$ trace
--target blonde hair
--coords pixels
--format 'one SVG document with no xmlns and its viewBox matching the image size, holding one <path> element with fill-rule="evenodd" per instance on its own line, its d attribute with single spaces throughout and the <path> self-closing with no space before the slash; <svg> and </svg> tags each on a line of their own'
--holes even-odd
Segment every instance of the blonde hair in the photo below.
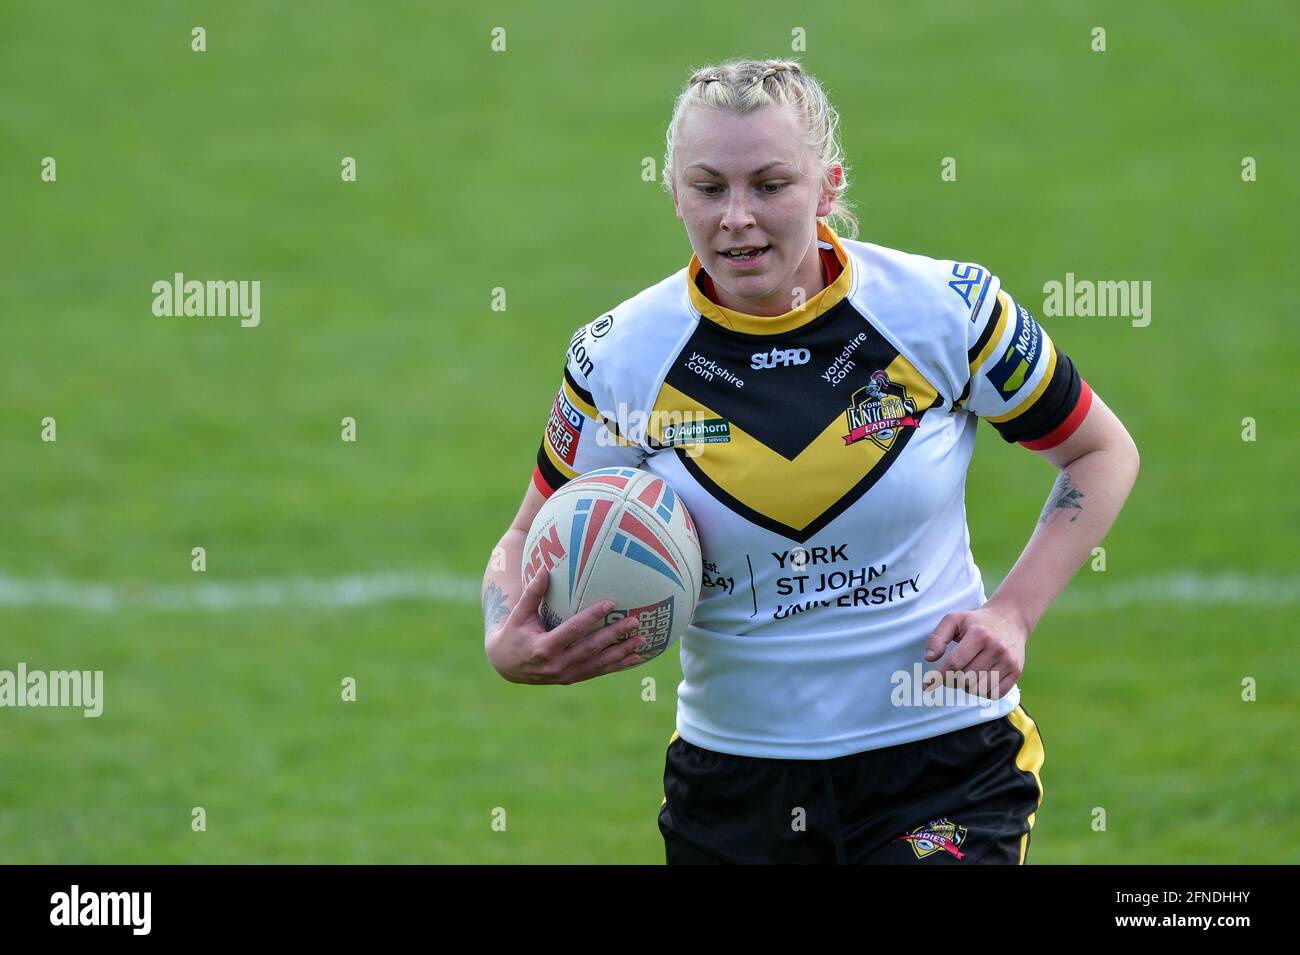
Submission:
<svg viewBox="0 0 1300 955">
<path fill-rule="evenodd" d="M 736 59 L 695 70 L 675 102 L 672 117 L 667 130 L 662 186 L 670 195 L 675 176 L 674 151 L 684 115 L 689 108 L 696 106 L 745 114 L 771 104 L 793 107 L 805 134 L 805 143 L 822 168 L 822 187 L 836 192 L 833 206 L 827 217 L 817 217 L 839 234 L 855 239 L 860 225 L 845 196 L 850 181 L 838 130 L 839 118 L 819 82 L 795 61 Z M 839 162 L 845 169 L 838 187 L 831 178 L 831 165 Z M 842 223 L 843 229 L 832 223 Z"/>
</svg>

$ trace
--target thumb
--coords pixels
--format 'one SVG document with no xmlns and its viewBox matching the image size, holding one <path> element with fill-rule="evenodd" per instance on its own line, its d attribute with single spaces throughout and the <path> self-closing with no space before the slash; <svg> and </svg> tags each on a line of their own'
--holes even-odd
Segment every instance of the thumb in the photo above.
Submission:
<svg viewBox="0 0 1300 955">
<path fill-rule="evenodd" d="M 525 621 L 536 618 L 541 601 L 546 592 L 549 576 L 547 569 L 543 563 L 537 573 L 526 583 L 522 594 L 513 611 L 516 616 L 515 623 L 519 624 Z"/>
<path fill-rule="evenodd" d="M 937 627 L 927 639 L 925 647 L 925 660 L 932 661 L 937 659 L 943 654 L 948 643 L 957 637 L 962 617 L 957 613 L 951 613 L 943 617 Z"/>
</svg>

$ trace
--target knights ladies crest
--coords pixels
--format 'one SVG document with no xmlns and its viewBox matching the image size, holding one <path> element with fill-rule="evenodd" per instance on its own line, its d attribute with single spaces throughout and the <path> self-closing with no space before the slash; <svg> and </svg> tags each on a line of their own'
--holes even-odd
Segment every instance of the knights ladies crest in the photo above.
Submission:
<svg viewBox="0 0 1300 955">
<path fill-rule="evenodd" d="M 888 451 L 903 427 L 918 427 L 920 421 L 914 415 L 917 409 L 914 400 L 908 396 L 904 387 L 891 382 L 883 370 L 877 370 L 872 375 L 867 385 L 854 391 L 847 413 L 849 433 L 843 436 L 846 446 L 868 437 L 883 451 Z"/>
</svg>

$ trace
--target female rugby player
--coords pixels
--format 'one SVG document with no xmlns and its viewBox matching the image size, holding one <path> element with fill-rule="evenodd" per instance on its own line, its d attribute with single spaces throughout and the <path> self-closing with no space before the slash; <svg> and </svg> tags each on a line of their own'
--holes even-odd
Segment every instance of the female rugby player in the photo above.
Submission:
<svg viewBox="0 0 1300 955">
<path fill-rule="evenodd" d="M 682 642 L 676 730 L 668 747 L 659 822 L 669 862 L 1023 863 L 1041 798 L 1042 740 L 1016 685 L 1035 624 L 1111 526 L 1137 477 L 1138 453 L 1126 430 L 1019 300 L 983 265 L 925 257 L 839 236 L 827 220 L 857 225 L 842 202 L 847 183 L 834 111 L 819 83 L 794 61 L 734 61 L 696 71 L 677 100 L 668 129 L 664 179 L 694 252 L 688 266 L 576 330 L 524 503 L 489 565 L 484 588 L 487 657 L 511 682 L 568 684 L 638 664 L 636 619 L 603 625 L 611 605 L 599 602 L 548 633 L 536 615 L 547 573 L 519 593 L 522 542 L 539 507 L 563 483 L 595 467 L 642 468 L 665 478 L 694 517 L 704 555 L 703 597 Z M 963 490 L 979 417 L 1060 469 L 1039 520 L 1014 568 L 989 598 L 970 552 Z M 664 421 L 708 424 L 664 430 Z"/>
</svg>

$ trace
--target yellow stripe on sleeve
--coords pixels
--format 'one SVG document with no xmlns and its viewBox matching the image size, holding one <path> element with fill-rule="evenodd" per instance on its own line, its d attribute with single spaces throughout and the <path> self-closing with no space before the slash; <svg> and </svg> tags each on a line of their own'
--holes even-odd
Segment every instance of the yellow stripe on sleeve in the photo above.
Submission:
<svg viewBox="0 0 1300 955">
<path fill-rule="evenodd" d="M 1004 333 L 1009 315 L 1015 311 L 1007 294 L 999 289 L 997 297 L 1001 307 L 996 324 L 990 337 L 981 351 L 970 365 L 970 371 L 972 376 L 984 365 L 998 347 Z"/>
</svg>

